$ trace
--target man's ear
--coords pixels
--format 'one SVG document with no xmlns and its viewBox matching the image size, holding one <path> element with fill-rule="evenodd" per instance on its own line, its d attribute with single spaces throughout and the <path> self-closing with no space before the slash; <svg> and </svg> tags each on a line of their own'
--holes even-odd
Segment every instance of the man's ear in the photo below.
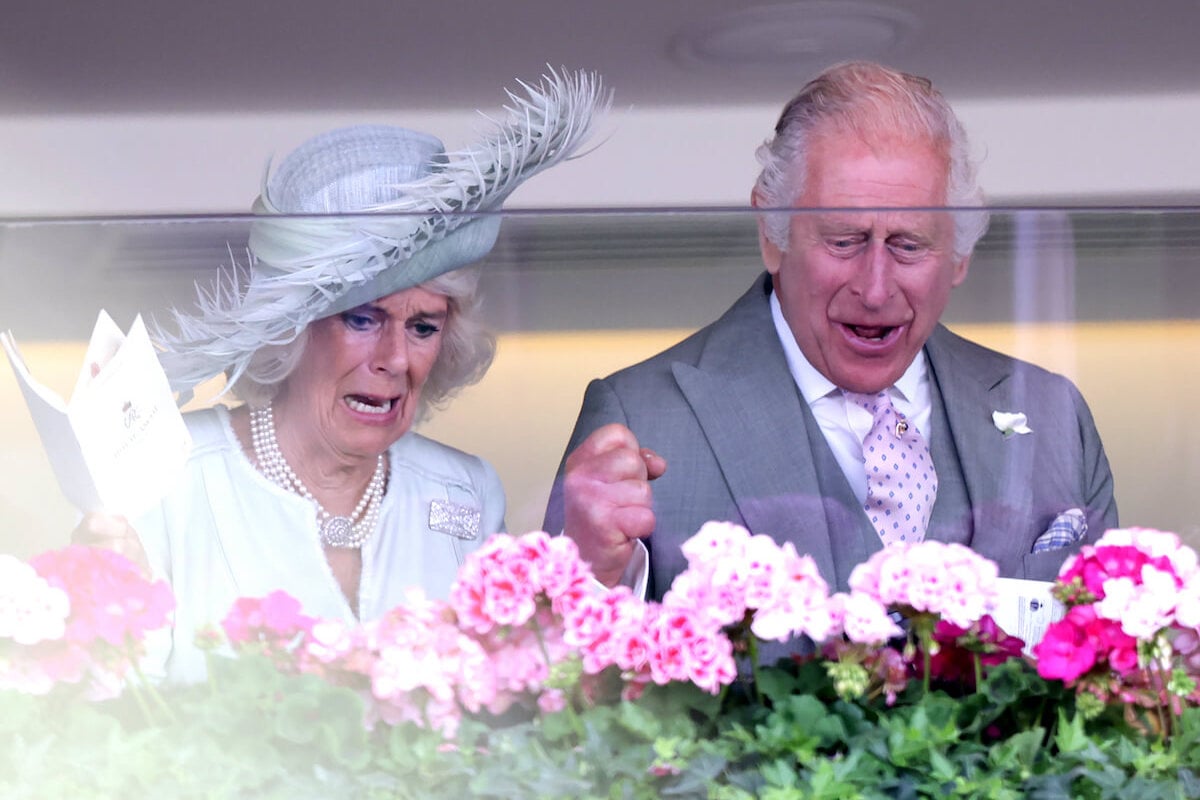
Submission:
<svg viewBox="0 0 1200 800">
<path fill-rule="evenodd" d="M 766 227 L 767 217 L 763 214 L 759 214 L 757 218 L 758 236 L 761 256 L 765 267 L 772 276 L 777 275 L 780 269 L 783 253 L 778 246 L 773 243 L 768 236 Z M 755 208 L 763 208 L 763 203 L 756 187 L 751 194 L 751 205 Z"/>
<path fill-rule="evenodd" d="M 952 279 L 952 287 L 957 287 L 964 281 L 968 273 L 971 256 L 966 256 L 953 267 L 954 273 Z"/>
</svg>

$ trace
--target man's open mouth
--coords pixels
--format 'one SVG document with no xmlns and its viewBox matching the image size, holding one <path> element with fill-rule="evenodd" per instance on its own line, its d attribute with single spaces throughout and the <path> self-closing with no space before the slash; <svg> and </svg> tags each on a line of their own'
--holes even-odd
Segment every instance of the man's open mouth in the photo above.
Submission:
<svg viewBox="0 0 1200 800">
<path fill-rule="evenodd" d="M 857 337 L 871 341 L 879 342 L 885 340 L 892 332 L 896 330 L 896 326 L 876 326 L 846 325 Z"/>
</svg>

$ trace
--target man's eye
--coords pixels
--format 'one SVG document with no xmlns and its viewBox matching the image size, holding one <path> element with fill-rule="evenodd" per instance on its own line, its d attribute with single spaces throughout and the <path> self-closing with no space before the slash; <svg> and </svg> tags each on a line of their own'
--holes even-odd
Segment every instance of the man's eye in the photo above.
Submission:
<svg viewBox="0 0 1200 800">
<path fill-rule="evenodd" d="M 929 250 L 928 246 L 921 242 L 907 241 L 902 240 L 898 241 L 889 242 L 889 248 L 897 258 L 910 260 L 922 257 Z"/>
<path fill-rule="evenodd" d="M 853 250 L 861 245 L 862 241 L 861 237 L 835 237 L 827 240 L 828 246 L 835 251 L 847 252 Z"/>
</svg>

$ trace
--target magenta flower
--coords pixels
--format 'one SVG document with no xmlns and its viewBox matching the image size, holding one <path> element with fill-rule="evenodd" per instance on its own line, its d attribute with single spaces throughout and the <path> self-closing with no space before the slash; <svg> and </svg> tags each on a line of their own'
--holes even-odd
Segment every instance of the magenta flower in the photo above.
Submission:
<svg viewBox="0 0 1200 800">
<path fill-rule="evenodd" d="M 1071 609 L 1065 618 L 1051 625 L 1041 640 L 1032 650 L 1037 660 L 1037 672 L 1044 678 L 1061 680 L 1068 683 L 1078 679 L 1090 671 L 1097 663 L 1097 651 L 1086 630 L 1071 614 L 1077 609 Z"/>
<path fill-rule="evenodd" d="M 937 680 L 960 682 L 970 686 L 975 686 L 975 663 L 977 658 L 982 668 L 998 665 L 1012 658 L 1021 658 L 1025 642 L 1018 637 L 1009 635 L 999 628 L 990 615 L 986 615 L 967 629 L 941 619 L 934 630 L 933 639 L 938 645 L 930 660 L 931 676 Z"/>
<path fill-rule="evenodd" d="M 1085 546 L 1080 553 L 1064 565 L 1059 577 L 1059 594 L 1069 604 L 1094 603 L 1094 612 L 1098 617 L 1118 623 L 1123 631 L 1133 638 L 1148 641 L 1161 632 L 1179 625 L 1193 629 L 1200 621 L 1200 569 L 1195 551 L 1183 545 L 1176 534 L 1144 528 L 1111 529 L 1094 545 Z"/>
</svg>

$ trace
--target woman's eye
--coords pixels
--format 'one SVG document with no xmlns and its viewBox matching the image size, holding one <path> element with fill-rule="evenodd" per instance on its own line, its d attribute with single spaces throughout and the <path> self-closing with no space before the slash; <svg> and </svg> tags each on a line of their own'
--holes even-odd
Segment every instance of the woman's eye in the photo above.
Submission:
<svg viewBox="0 0 1200 800">
<path fill-rule="evenodd" d="M 352 312 L 347 312 L 342 315 L 343 323 L 352 330 L 357 331 L 364 331 L 369 330 L 374 326 L 375 322 L 374 318 L 369 315 Z"/>
<path fill-rule="evenodd" d="M 410 328 L 417 337 L 423 339 L 428 338 L 436 334 L 441 330 L 440 326 L 428 321 L 416 321 L 411 324 Z"/>
</svg>

